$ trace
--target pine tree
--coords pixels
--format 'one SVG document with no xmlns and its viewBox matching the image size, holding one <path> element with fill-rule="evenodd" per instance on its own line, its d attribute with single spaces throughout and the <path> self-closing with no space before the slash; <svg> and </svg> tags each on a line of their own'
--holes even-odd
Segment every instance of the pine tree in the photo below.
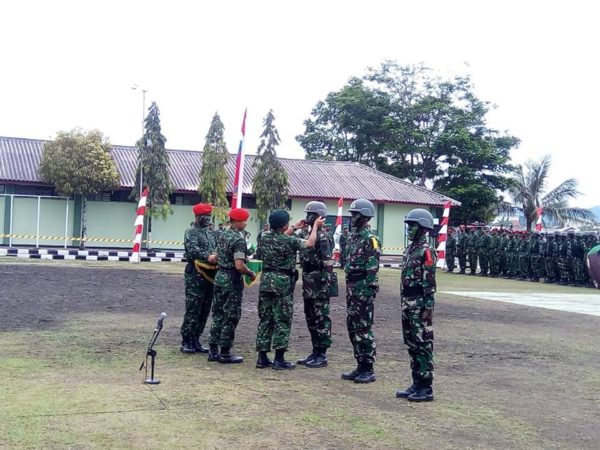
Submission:
<svg viewBox="0 0 600 450">
<path fill-rule="evenodd" d="M 136 146 L 138 150 L 138 163 L 134 185 L 130 197 L 139 200 L 140 188 L 140 167 L 142 171 L 142 179 L 143 187 L 149 188 L 146 206 L 146 215 L 148 219 L 148 240 L 151 240 L 152 217 L 161 217 L 164 221 L 172 211 L 170 205 L 170 197 L 173 188 L 169 173 L 169 158 L 165 148 L 166 138 L 161 134 L 160 112 L 156 102 L 152 102 L 145 120 L 145 132 L 141 139 L 137 141 Z"/>
<path fill-rule="evenodd" d="M 42 179 L 54 185 L 57 192 L 62 195 L 82 195 L 81 220 L 81 236 L 80 247 L 84 247 L 86 232 L 86 218 L 87 196 L 115 189 L 118 185 L 119 179 L 116 165 L 110 154 L 111 145 L 106 137 L 98 129 L 87 132 L 76 129 L 69 132 L 59 132 L 56 139 L 45 144 L 39 170 Z"/>
<path fill-rule="evenodd" d="M 264 120 L 264 130 L 261 135 L 261 141 L 257 153 L 257 157 L 253 164 L 255 171 L 252 188 L 256 201 L 258 213 L 258 217 L 260 221 L 266 220 L 268 212 L 274 209 L 285 208 L 289 195 L 289 182 L 287 172 L 277 158 L 276 147 L 280 142 L 279 134 L 273 122 L 275 119 L 272 110 L 270 110 Z"/>
<path fill-rule="evenodd" d="M 202 157 L 202 165 L 199 177 L 200 181 L 198 190 L 203 202 L 212 204 L 215 218 L 224 222 L 228 206 L 226 191 L 228 178 L 226 168 L 228 160 L 228 154 L 224 138 L 224 126 L 218 114 L 214 114 L 206 139 Z"/>
</svg>

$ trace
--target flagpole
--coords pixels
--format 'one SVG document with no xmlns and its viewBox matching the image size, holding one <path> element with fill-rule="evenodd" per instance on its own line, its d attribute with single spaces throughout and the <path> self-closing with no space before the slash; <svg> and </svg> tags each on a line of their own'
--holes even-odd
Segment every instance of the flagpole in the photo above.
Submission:
<svg viewBox="0 0 600 450">
<path fill-rule="evenodd" d="M 245 132 L 246 121 L 247 113 L 247 107 L 244 112 L 244 116 L 241 130 L 242 136 L 239 146 L 238 157 L 240 161 L 239 164 L 239 172 L 237 176 L 238 183 L 237 186 L 236 199 L 236 203 L 235 207 L 240 208 L 242 207 L 243 184 L 244 172 L 244 167 L 245 159 L 244 154 Z"/>
</svg>

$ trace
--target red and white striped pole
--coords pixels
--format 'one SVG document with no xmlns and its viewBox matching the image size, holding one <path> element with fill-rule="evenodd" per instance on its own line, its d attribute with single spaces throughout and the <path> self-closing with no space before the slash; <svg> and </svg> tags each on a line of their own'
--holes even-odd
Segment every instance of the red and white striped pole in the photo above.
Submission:
<svg viewBox="0 0 600 450">
<path fill-rule="evenodd" d="M 138 204 L 136 219 L 134 224 L 135 228 L 135 232 L 134 243 L 130 260 L 131 263 L 140 263 L 140 253 L 143 230 L 146 202 L 149 191 L 148 187 L 146 187 L 143 192 Z"/>
<path fill-rule="evenodd" d="M 334 245 L 333 258 L 336 262 L 340 260 L 341 253 L 341 249 L 339 243 L 339 239 L 341 235 L 342 231 L 342 225 L 343 221 L 342 217 L 343 211 L 343 197 L 340 197 L 338 201 L 338 208 L 336 220 L 336 226 L 334 234 L 335 239 L 334 240 Z"/>
<path fill-rule="evenodd" d="M 444 268 L 445 264 L 446 241 L 447 237 L 450 210 L 451 206 L 451 202 L 447 201 L 444 205 L 444 210 L 441 224 L 438 236 L 437 256 L 438 258 L 437 263 L 437 267 Z"/>
<path fill-rule="evenodd" d="M 542 216 L 543 208 L 539 207 L 536 210 L 537 215 L 537 219 L 535 227 L 536 232 L 537 231 L 542 231 Z"/>
</svg>

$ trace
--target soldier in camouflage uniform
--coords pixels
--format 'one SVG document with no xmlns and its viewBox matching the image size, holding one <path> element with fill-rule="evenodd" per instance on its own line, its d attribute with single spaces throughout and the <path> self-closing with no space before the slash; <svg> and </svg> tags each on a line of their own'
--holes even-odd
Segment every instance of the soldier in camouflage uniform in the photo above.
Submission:
<svg viewBox="0 0 600 450">
<path fill-rule="evenodd" d="M 467 242 L 468 236 L 464 227 L 465 226 L 461 226 L 461 230 L 457 240 L 457 255 L 459 263 L 460 274 L 465 274 L 467 259 Z"/>
<path fill-rule="evenodd" d="M 217 267 L 216 242 L 214 234 L 210 229 L 212 206 L 208 204 L 199 203 L 192 208 L 195 215 L 195 221 L 186 231 L 184 237 L 185 257 L 187 261 L 184 278 L 185 280 L 186 310 L 181 328 L 182 342 L 180 349 L 183 353 L 205 353 L 209 352 L 200 343 L 199 338 L 204 330 L 211 308 L 213 296 L 213 278 Z"/>
<path fill-rule="evenodd" d="M 559 278 L 559 285 L 567 285 L 569 281 L 568 260 L 569 252 L 568 247 L 569 245 L 566 238 L 566 233 L 561 232 L 559 236 L 558 256 Z"/>
<path fill-rule="evenodd" d="M 310 368 L 326 367 L 328 361 L 326 355 L 327 350 L 331 345 L 331 320 L 329 316 L 330 304 L 330 287 L 332 279 L 333 265 L 332 254 L 334 243 L 330 235 L 323 230 L 319 230 L 317 234 L 317 240 L 314 247 L 301 249 L 299 253 L 299 257 L 302 268 L 302 284 L 305 315 L 308 329 L 310 333 L 313 350 L 311 354 L 296 362 Z M 327 217 L 326 205 L 318 201 L 311 201 L 306 206 L 304 210 L 306 214 L 305 223 L 309 226 L 300 233 L 301 238 L 308 239 L 309 235 L 308 227 L 312 228 L 316 219 Z"/>
<path fill-rule="evenodd" d="M 486 228 L 482 228 L 477 243 L 477 253 L 479 261 L 480 269 L 479 275 L 484 277 L 488 277 L 489 265 L 489 248 L 491 243 L 491 239 Z"/>
<path fill-rule="evenodd" d="M 478 256 L 477 252 L 478 238 L 476 231 L 472 229 L 467 228 L 467 235 L 468 235 L 466 244 L 467 248 L 467 256 L 469 263 L 470 275 L 476 275 L 477 269 L 478 263 L 477 265 Z"/>
<path fill-rule="evenodd" d="M 349 234 L 348 227 L 344 225 L 342 233 L 339 238 L 340 254 L 340 267 L 345 267 L 347 256 L 347 245 L 349 237 Z"/>
<path fill-rule="evenodd" d="M 457 241 L 454 236 L 454 231 L 452 228 L 448 228 L 448 234 L 446 244 L 446 264 L 448 268 L 448 273 L 453 273 L 455 265 L 455 260 L 457 244 Z"/>
<path fill-rule="evenodd" d="M 207 361 L 217 361 L 225 364 L 243 362 L 243 358 L 235 355 L 230 352 L 235 336 L 235 331 L 241 316 L 243 289 L 243 282 L 242 275 L 248 275 L 253 281 L 257 275 L 247 267 L 246 263 L 248 255 L 246 242 L 241 232 L 246 226 L 246 222 L 249 216 L 248 211 L 242 208 L 233 208 L 229 213 L 231 225 L 228 229 L 222 231 L 217 242 L 218 268 L 215 278 L 215 285 L 212 312 L 212 323 L 209 341 L 210 348 Z"/>
<path fill-rule="evenodd" d="M 575 230 L 567 230 L 567 237 L 566 244 L 567 242 L 566 261 L 566 268 L 568 279 L 568 285 L 575 286 L 575 281 L 573 269 L 573 249 L 575 241 Z"/>
<path fill-rule="evenodd" d="M 539 282 L 540 278 L 542 274 L 540 266 L 540 238 L 541 236 L 539 231 L 534 231 L 530 236 L 528 250 L 530 258 L 530 266 L 531 268 L 529 281 L 533 282 Z"/>
<path fill-rule="evenodd" d="M 500 258 L 499 258 L 501 251 L 501 239 L 499 235 L 497 229 L 492 229 L 490 239 L 490 243 L 488 249 L 489 266 L 490 270 L 488 275 L 495 278 L 500 274 Z"/>
<path fill-rule="evenodd" d="M 349 209 L 353 231 L 349 240 L 348 259 L 345 269 L 346 279 L 347 329 L 357 363 L 357 368 L 349 372 L 342 374 L 342 379 L 352 380 L 356 383 L 367 383 L 375 381 L 374 366 L 376 354 L 376 346 L 372 328 L 374 316 L 374 300 L 379 288 L 378 278 L 380 249 L 380 244 L 377 236 L 372 233 L 368 225 L 369 221 L 375 214 L 374 204 L 365 199 L 356 199 L 351 205 Z"/>
<path fill-rule="evenodd" d="M 258 253 L 262 256 L 263 268 L 260 285 L 258 310 L 259 320 L 256 342 L 256 349 L 258 353 L 256 368 L 264 368 L 271 367 L 276 370 L 288 370 L 296 368 L 294 364 L 285 360 L 284 356 L 288 346 L 289 336 L 293 315 L 293 292 L 298 273 L 295 267 L 297 251 L 305 247 L 312 248 L 316 242 L 318 229 L 324 224 L 324 219 L 316 219 L 307 241 L 291 235 L 296 230 L 306 226 L 304 221 L 300 221 L 293 227 L 288 227 L 290 218 L 287 211 L 279 209 L 272 211 L 269 217 L 270 232 L 263 234 L 260 241 Z M 267 355 L 272 346 L 275 350 L 275 359 L 272 363 Z"/>
<path fill-rule="evenodd" d="M 582 241 L 582 232 L 576 232 L 575 234 L 574 241 L 572 247 L 573 268 L 574 280 L 574 284 L 579 287 L 582 287 L 586 285 L 586 276 L 585 259 L 586 255 L 584 245 Z"/>
<path fill-rule="evenodd" d="M 556 260 L 554 255 L 555 253 L 555 235 L 548 233 L 546 242 L 544 248 L 543 256 L 544 260 L 545 276 L 545 284 L 555 283 L 556 273 Z"/>
<path fill-rule="evenodd" d="M 429 211 L 422 209 L 414 209 L 409 212 L 405 220 L 411 242 L 405 253 L 401 278 L 401 298 L 403 338 L 411 360 L 412 380 L 411 386 L 404 390 L 395 392 L 397 397 L 419 402 L 433 400 L 433 343 L 434 337 L 432 325 L 432 319 L 434 308 L 434 294 L 436 290 L 435 272 L 436 268 L 436 252 L 428 247 L 426 236 L 427 232 L 433 229 L 433 218 Z"/>
</svg>

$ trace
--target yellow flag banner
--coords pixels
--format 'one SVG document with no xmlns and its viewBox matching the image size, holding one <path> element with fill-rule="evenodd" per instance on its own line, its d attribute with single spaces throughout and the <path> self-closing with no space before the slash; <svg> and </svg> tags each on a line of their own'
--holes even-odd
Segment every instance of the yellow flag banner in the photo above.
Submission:
<svg viewBox="0 0 600 450">
<path fill-rule="evenodd" d="M 260 279 L 260 273 L 261 275 L 263 265 L 261 260 L 251 260 L 247 262 L 248 268 L 257 274 L 257 278 L 253 281 L 246 275 L 243 276 L 244 282 L 244 287 L 251 287 L 257 283 Z"/>
</svg>

